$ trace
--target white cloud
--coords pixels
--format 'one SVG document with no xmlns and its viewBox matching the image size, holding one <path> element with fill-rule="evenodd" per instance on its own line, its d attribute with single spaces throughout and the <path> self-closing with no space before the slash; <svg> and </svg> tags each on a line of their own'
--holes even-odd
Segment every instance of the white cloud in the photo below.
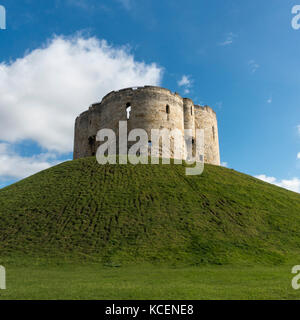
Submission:
<svg viewBox="0 0 300 320">
<path fill-rule="evenodd" d="M 228 163 L 226 162 L 221 162 L 221 166 L 226 167 L 228 167 Z"/>
<path fill-rule="evenodd" d="M 0 174 L 1 180 L 17 179 L 21 179 L 31 175 L 35 173 L 48 168 L 58 163 L 55 154 L 50 153 L 46 153 L 33 156 L 29 157 L 22 157 L 13 151 L 10 144 L 4 143 L 0 143 Z"/>
<path fill-rule="evenodd" d="M 190 77 L 191 76 L 185 75 L 184 74 L 178 82 L 177 80 L 177 83 L 179 87 L 183 87 L 184 89 L 184 94 L 188 94 L 190 93 L 190 89 L 192 85 L 192 81 L 193 82 Z"/>
<path fill-rule="evenodd" d="M 278 180 L 274 177 L 269 177 L 263 174 L 261 175 L 254 176 L 257 178 L 264 181 L 281 187 L 292 191 L 300 193 L 300 179 L 296 177 L 289 180 L 285 179 L 284 179 L 280 181 Z"/>
<path fill-rule="evenodd" d="M 296 178 L 294 178 L 290 180 L 283 180 L 278 183 L 278 185 L 289 190 L 291 190 L 300 193 L 300 179 L 295 177 Z"/>
<path fill-rule="evenodd" d="M 297 126 L 297 131 L 300 136 L 300 125 Z"/>
<path fill-rule="evenodd" d="M 270 97 L 267 101 L 268 104 L 271 104 L 272 102 L 272 97 Z"/>
<path fill-rule="evenodd" d="M 263 174 L 255 176 L 257 178 L 266 182 L 274 184 L 276 182 L 276 178 L 274 177 L 269 177 Z"/>
<path fill-rule="evenodd" d="M 248 64 L 250 67 L 250 69 L 251 73 L 255 73 L 260 66 L 260 65 L 255 62 L 255 60 L 250 60 L 248 63 Z"/>
<path fill-rule="evenodd" d="M 178 86 L 182 86 L 189 87 L 191 86 L 191 81 L 189 76 L 185 75 L 183 75 L 181 79 L 177 82 Z"/>
<path fill-rule="evenodd" d="M 297 159 L 300 159 L 300 151 L 297 155 Z"/>
<path fill-rule="evenodd" d="M 24 57 L 10 63 L 0 62 L 0 140 L 12 143 L 24 140 L 33 140 L 45 149 L 65 153 L 72 151 L 73 145 L 73 129 L 76 116 L 81 112 L 87 109 L 90 104 L 101 100 L 102 96 L 113 90 L 131 86 L 154 85 L 159 85 L 162 77 L 162 69 L 155 64 L 148 64 L 136 61 L 125 47 L 117 48 L 108 45 L 106 41 L 93 38 L 85 38 L 77 36 L 72 38 L 56 37 L 45 46 L 28 53 Z M 37 167 L 37 159 L 26 159 L 28 166 Z M 44 168 L 46 163 L 39 167 Z M 29 167 L 24 171 L 29 172 Z"/>
<path fill-rule="evenodd" d="M 218 44 L 221 46 L 226 46 L 231 45 L 234 41 L 234 39 L 238 36 L 231 32 L 227 34 L 226 33 L 226 37 L 224 41 Z"/>
</svg>

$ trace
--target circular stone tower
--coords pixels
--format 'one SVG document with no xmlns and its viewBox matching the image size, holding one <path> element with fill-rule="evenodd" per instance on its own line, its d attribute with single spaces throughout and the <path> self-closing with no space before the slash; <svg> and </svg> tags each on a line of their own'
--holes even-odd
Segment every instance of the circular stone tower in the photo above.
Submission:
<svg viewBox="0 0 300 320">
<path fill-rule="evenodd" d="M 76 119 L 75 128 L 74 153 L 74 159 L 86 157 L 95 155 L 99 144 L 96 141 L 97 132 L 101 129 L 112 129 L 115 133 L 118 142 L 119 132 L 119 121 L 127 121 L 128 132 L 134 129 L 144 129 L 151 138 L 151 129 L 166 129 L 171 130 L 178 129 L 184 137 L 184 129 L 191 129 L 193 140 L 195 137 L 195 129 L 204 129 L 205 135 L 205 154 L 204 158 L 205 162 L 219 165 L 220 163 L 217 120 L 216 115 L 212 109 L 207 107 L 194 106 L 193 101 L 187 98 L 182 98 L 178 93 L 174 93 L 167 89 L 153 86 L 144 86 L 146 87 L 130 88 L 114 91 L 105 96 L 100 103 L 96 103 L 92 105 Z M 171 146 L 171 157 L 174 155 L 172 145 Z"/>
</svg>

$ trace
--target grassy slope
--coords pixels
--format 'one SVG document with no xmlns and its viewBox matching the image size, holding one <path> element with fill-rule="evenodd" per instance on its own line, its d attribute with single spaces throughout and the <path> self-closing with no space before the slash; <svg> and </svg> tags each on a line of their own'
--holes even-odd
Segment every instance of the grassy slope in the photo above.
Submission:
<svg viewBox="0 0 300 320">
<path fill-rule="evenodd" d="M 165 262 L 173 264 L 182 263 L 196 265 L 207 263 L 223 264 L 228 263 L 261 263 L 280 264 L 298 256 L 300 252 L 300 195 L 263 182 L 251 177 L 225 168 L 207 165 L 202 176 L 186 176 L 184 166 L 152 165 L 99 165 L 93 157 L 64 163 L 39 173 L 11 186 L 0 190 L 0 257 L 15 257 L 16 254 L 42 257 L 51 256 L 75 259 L 84 257 L 93 261 L 100 261 L 111 265 L 130 262 Z"/>
</svg>

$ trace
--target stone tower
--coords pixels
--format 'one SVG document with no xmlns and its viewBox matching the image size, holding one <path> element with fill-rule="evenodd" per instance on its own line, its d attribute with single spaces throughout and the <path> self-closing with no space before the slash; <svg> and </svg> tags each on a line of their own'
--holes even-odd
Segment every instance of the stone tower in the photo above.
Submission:
<svg viewBox="0 0 300 320">
<path fill-rule="evenodd" d="M 100 103 L 96 103 L 90 106 L 89 109 L 78 116 L 75 123 L 74 155 L 74 159 L 92 156 L 96 154 L 98 143 L 96 140 L 97 131 L 104 128 L 113 130 L 118 138 L 119 132 L 119 121 L 127 121 L 128 131 L 137 128 L 144 129 L 151 137 L 151 129 L 161 129 L 165 128 L 169 130 L 178 129 L 183 133 L 185 129 L 190 129 L 195 139 L 195 129 L 204 129 L 204 161 L 211 164 L 220 165 L 218 129 L 216 113 L 208 106 L 196 106 L 191 99 L 181 97 L 178 93 L 174 93 L 167 89 L 153 86 L 144 86 L 146 87 L 129 88 L 111 92 L 104 97 Z"/>
</svg>

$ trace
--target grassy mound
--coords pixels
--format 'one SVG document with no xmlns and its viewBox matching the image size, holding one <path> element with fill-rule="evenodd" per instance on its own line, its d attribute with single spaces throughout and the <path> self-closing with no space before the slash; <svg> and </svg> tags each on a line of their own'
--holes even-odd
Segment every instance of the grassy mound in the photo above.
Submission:
<svg viewBox="0 0 300 320">
<path fill-rule="evenodd" d="M 206 165 L 202 176 L 186 176 L 184 165 L 99 165 L 93 157 L 67 162 L 36 174 L 13 185 L 0 190 L 0 257 L 23 255 L 38 257 L 61 257 L 95 259 L 106 264 L 115 265 L 126 263 L 151 262 L 198 265 L 208 263 L 218 264 L 235 263 L 259 263 L 280 264 L 300 254 L 300 195 L 263 182 L 254 178 L 226 168 Z"/>
</svg>

